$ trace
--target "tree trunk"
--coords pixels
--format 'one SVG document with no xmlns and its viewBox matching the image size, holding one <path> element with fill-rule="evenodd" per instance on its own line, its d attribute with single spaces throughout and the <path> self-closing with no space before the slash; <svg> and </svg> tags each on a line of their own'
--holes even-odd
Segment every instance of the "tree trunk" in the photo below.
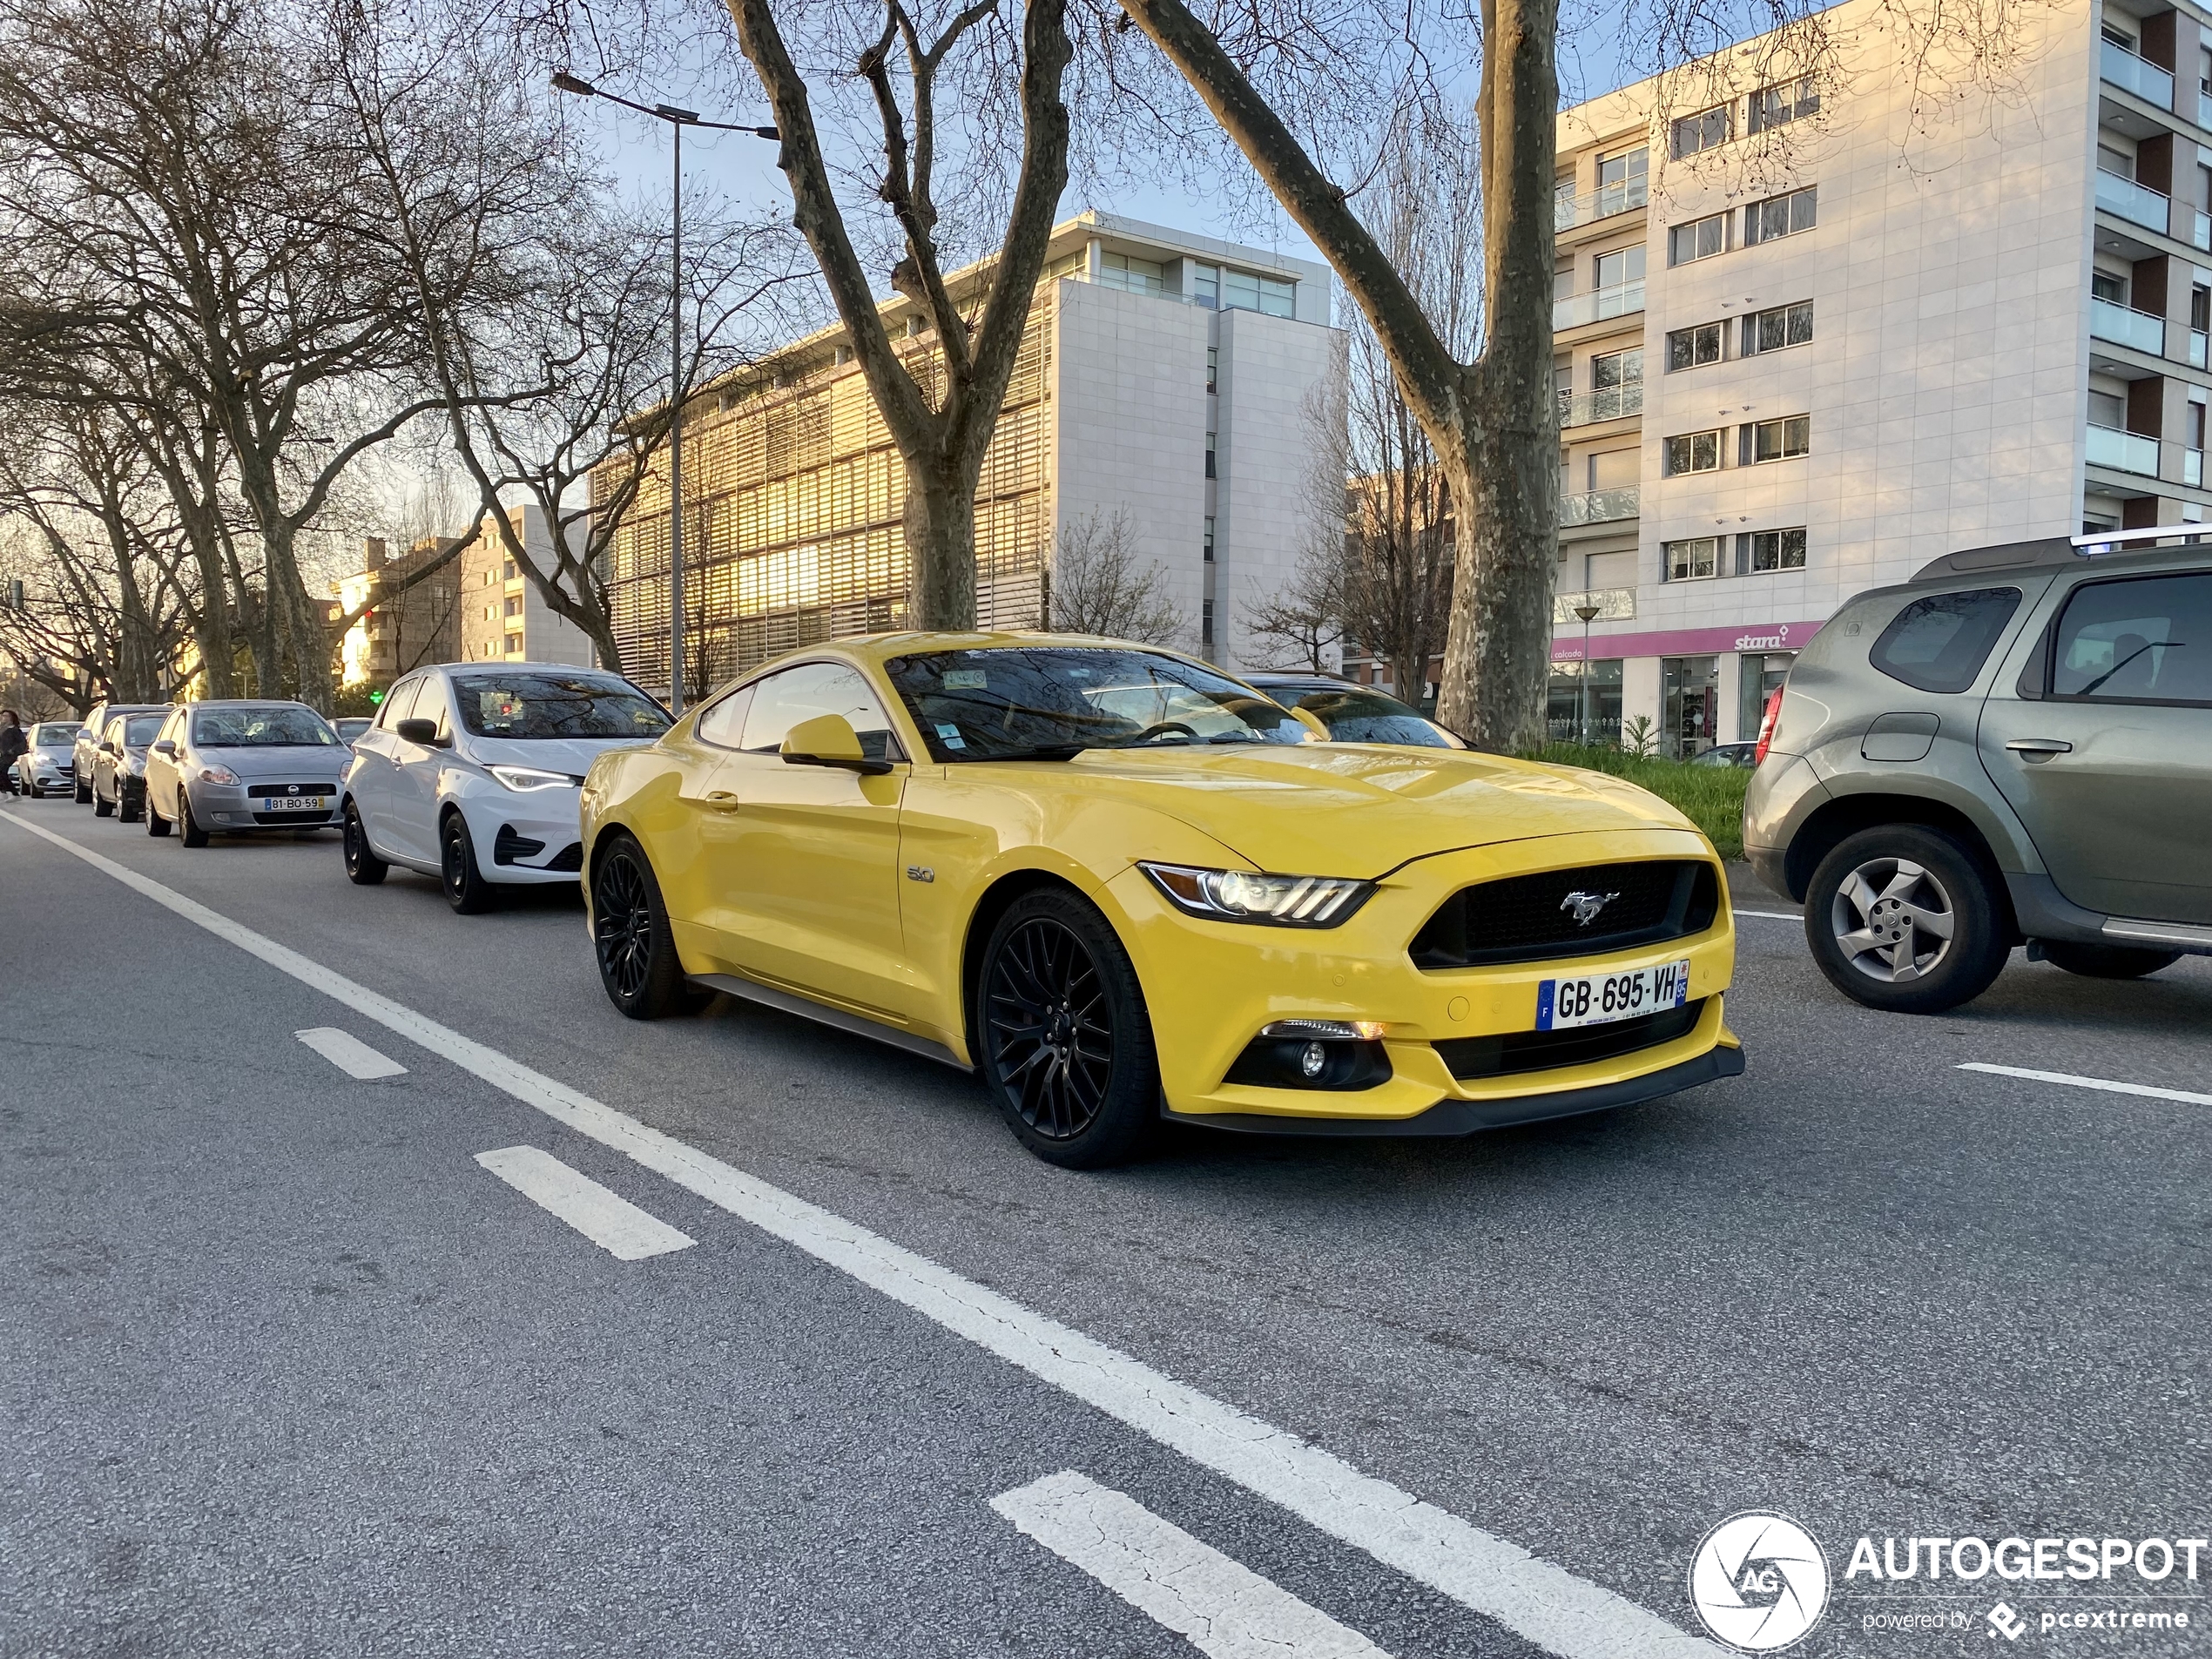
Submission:
<svg viewBox="0 0 2212 1659">
<path fill-rule="evenodd" d="M 961 469 L 922 459 L 908 462 L 902 524 L 910 561 L 910 626 L 928 631 L 966 631 L 976 627 L 974 486 L 961 482 Z"/>
</svg>

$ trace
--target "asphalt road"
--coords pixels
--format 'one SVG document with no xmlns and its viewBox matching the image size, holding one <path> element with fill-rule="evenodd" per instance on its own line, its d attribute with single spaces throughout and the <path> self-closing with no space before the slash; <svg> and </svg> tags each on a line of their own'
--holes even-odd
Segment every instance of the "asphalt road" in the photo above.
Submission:
<svg viewBox="0 0 2212 1659">
<path fill-rule="evenodd" d="M 1744 915 L 1731 1012 L 1749 1075 L 1626 1112 L 1453 1142 L 1292 1143 L 1183 1133 L 1143 1164 L 1101 1175 L 1058 1171 L 1023 1154 L 968 1078 L 779 1015 L 719 1001 L 698 1018 L 641 1026 L 606 1004 L 572 896 L 555 892 L 464 920 L 421 877 L 351 887 L 332 835 L 182 847 L 61 801 L 10 801 L 0 836 L 0 1655 L 1112 1655 L 1371 1652 L 1323 1636 L 1241 1648 L 1201 1604 L 1231 1581 L 1392 1656 L 1660 1653 L 1643 1618 L 1701 1635 L 1684 1575 L 1707 1529 L 1745 1508 L 1793 1515 L 1826 1547 L 1834 1604 L 1798 1654 L 1993 1654 L 1983 1616 L 2001 1595 L 2028 1621 L 2036 1652 L 2212 1653 L 2212 1586 L 2199 1580 L 1881 1584 L 1844 1570 L 1858 1537 L 2195 1537 L 2212 1533 L 2207 1349 L 2208 1106 L 1959 1069 L 1986 1062 L 2194 1092 L 2212 1089 L 2212 963 L 2191 960 L 2139 984 L 2089 982 L 2020 958 L 1975 1005 L 1935 1019 L 1874 1015 L 1829 989 L 1790 920 Z M 754 1221 L 536 1103 L 496 1066 L 414 1041 L 21 826 L 37 824 L 629 1119 L 846 1223 L 1206 1396 L 1534 1557 L 1591 1620 L 1564 1638 L 1460 1592 L 1461 1563 L 1411 1569 L 1322 1501 L 1290 1501 L 935 1313 Z M 1204 1558 L 1172 1592 L 1199 1610 L 1177 1627 L 1142 1560 L 1121 1584 L 1019 1527 L 992 1501 L 1067 1470 L 1135 1501 Z M 475 1161 L 511 1147 L 536 1147 L 694 1242 L 624 1261 Z M 2113 1606 L 2192 1613 L 2190 1629 L 2041 1632 L 2040 1615 Z M 407 1071 L 357 1081 L 293 1035 L 343 1029 Z M 1959 1630 L 1869 1631 L 1868 1618 L 1927 1609 L 1968 1615 Z M 1789 911 L 1747 880 L 1740 907 Z"/>
</svg>

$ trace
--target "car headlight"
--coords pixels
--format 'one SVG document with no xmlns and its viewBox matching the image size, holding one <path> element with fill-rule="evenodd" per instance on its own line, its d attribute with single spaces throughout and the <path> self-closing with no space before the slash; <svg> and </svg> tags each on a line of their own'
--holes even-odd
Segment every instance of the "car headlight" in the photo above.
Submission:
<svg viewBox="0 0 2212 1659">
<path fill-rule="evenodd" d="M 1140 861 L 1139 867 L 1173 904 L 1188 914 L 1206 919 L 1301 927 L 1330 927 L 1351 916 L 1374 890 L 1373 883 L 1352 879 L 1222 871 Z"/>
<path fill-rule="evenodd" d="M 548 789 L 576 786 L 578 780 L 571 775 L 523 766 L 507 765 L 491 765 L 486 769 L 502 786 L 518 792 L 531 792 Z"/>
<path fill-rule="evenodd" d="M 199 780 L 211 785 L 236 786 L 239 781 L 239 777 L 228 768 L 214 764 L 207 764 L 199 767 L 196 775 Z"/>
</svg>

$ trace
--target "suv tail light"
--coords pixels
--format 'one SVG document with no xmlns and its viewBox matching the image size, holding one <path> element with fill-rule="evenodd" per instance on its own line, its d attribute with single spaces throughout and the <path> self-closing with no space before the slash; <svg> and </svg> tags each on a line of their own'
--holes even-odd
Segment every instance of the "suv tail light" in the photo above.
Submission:
<svg viewBox="0 0 2212 1659">
<path fill-rule="evenodd" d="M 1754 766 L 1763 765 L 1768 754 L 1773 738 L 1780 705 L 1784 693 L 1782 688 L 1778 687 L 1768 696 L 1762 717 L 1755 750 Z"/>
</svg>

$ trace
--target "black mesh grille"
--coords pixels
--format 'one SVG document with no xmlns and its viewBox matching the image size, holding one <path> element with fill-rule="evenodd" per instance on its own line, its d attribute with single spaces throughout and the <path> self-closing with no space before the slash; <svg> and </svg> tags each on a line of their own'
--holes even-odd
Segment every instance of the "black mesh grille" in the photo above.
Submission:
<svg viewBox="0 0 2212 1659">
<path fill-rule="evenodd" d="M 250 785 L 246 792 L 249 798 L 254 799 L 294 796 L 331 796 L 336 792 L 336 785 L 329 782 L 303 783 L 268 783 Z"/>
<path fill-rule="evenodd" d="M 1548 872 L 1485 883 L 1462 889 L 1447 900 L 1417 934 L 1410 948 L 1414 962 L 1422 968 L 1443 968 L 1602 954 L 1696 934 L 1711 926 L 1718 907 L 1717 881 L 1712 865 L 1698 860 L 1656 860 Z M 1601 899 L 1602 906 L 1584 923 L 1576 915 Z"/>
<path fill-rule="evenodd" d="M 1433 1045 L 1454 1078 L 1465 1080 L 1561 1068 L 1611 1058 L 1670 1042 L 1695 1029 L 1704 1005 L 1702 998 L 1680 1007 L 1604 1025 L 1552 1031 L 1534 1031 L 1439 1041 Z"/>
<path fill-rule="evenodd" d="M 580 841 L 572 841 L 541 867 L 550 872 L 581 873 L 583 852 Z"/>
<path fill-rule="evenodd" d="M 511 825 L 502 824 L 496 835 L 494 848 L 494 862 L 499 865 L 515 864 L 535 856 L 543 851 L 545 844 L 542 840 L 521 835 Z"/>
</svg>

